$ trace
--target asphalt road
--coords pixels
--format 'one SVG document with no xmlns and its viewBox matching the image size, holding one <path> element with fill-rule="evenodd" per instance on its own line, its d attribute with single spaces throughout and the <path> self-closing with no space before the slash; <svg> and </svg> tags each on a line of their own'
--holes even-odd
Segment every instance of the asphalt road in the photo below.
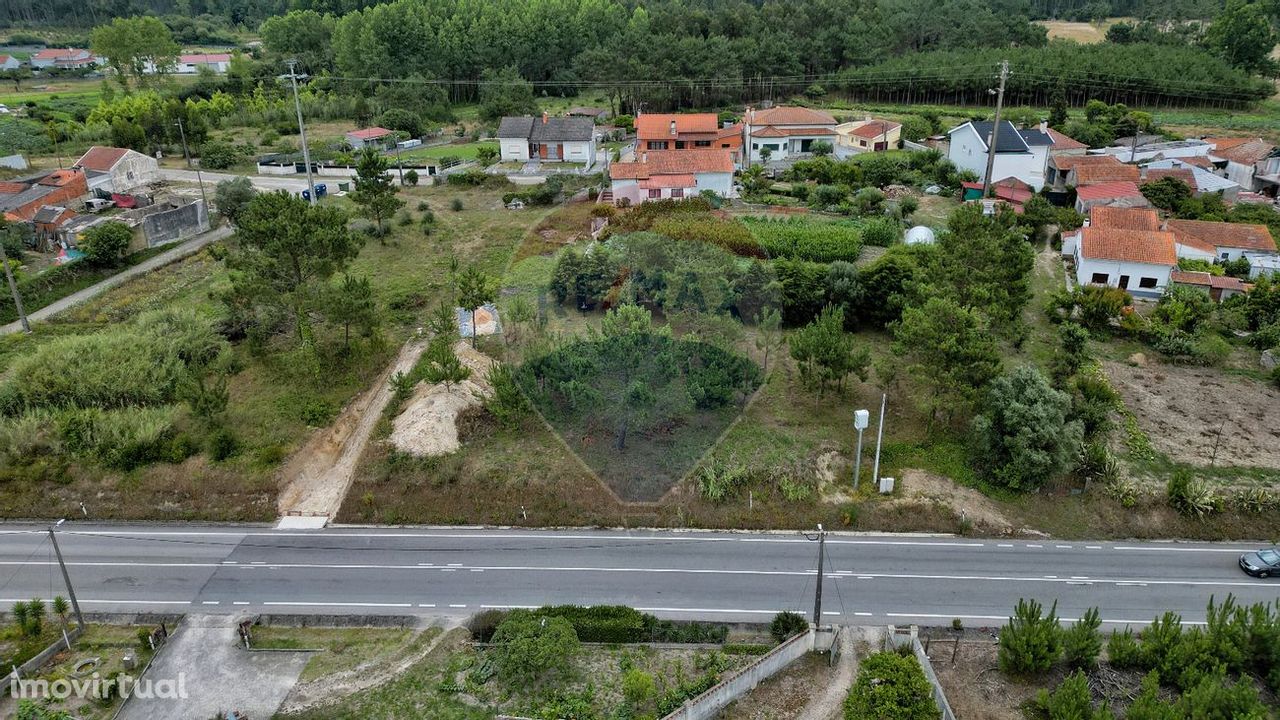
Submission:
<svg viewBox="0 0 1280 720">
<path fill-rule="evenodd" d="M 97 612 L 316 613 L 465 616 L 483 609 L 567 603 L 631 605 L 661 616 L 759 621 L 782 609 L 812 611 L 818 545 L 796 534 L 614 531 L 334 528 L 315 532 L 239 527 L 65 525 L 59 530 L 59 541 L 84 610 Z M 1020 596 L 1058 603 L 1061 617 L 1072 620 L 1094 605 L 1108 623 L 1144 623 L 1165 610 L 1177 611 L 1188 622 L 1202 621 L 1209 597 L 1233 594 L 1245 603 L 1280 599 L 1280 579 L 1250 579 L 1235 566 L 1244 544 L 1012 541 L 957 538 L 833 535 L 827 541 L 823 611 L 827 622 L 946 624 L 958 617 L 970 626 L 1000 625 Z M 0 604 L 61 593 L 62 584 L 47 536 L 31 526 L 0 525 Z"/>
<path fill-rule="evenodd" d="M 220 172 L 204 171 L 198 174 L 195 170 L 160 168 L 160 174 L 163 179 L 172 182 L 197 183 L 202 177 L 207 193 L 212 194 L 214 187 L 221 182 L 241 177 L 241 175 Z M 274 176 L 270 175 L 243 175 L 249 179 L 254 187 L 261 191 L 285 190 L 291 192 L 300 192 L 308 187 L 305 175 Z M 333 178 L 317 179 L 317 182 L 331 182 Z"/>
</svg>

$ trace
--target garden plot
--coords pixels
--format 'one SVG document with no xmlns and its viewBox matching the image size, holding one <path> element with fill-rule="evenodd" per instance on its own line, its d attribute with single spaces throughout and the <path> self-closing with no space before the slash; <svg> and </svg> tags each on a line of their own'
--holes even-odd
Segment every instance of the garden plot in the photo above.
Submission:
<svg viewBox="0 0 1280 720">
<path fill-rule="evenodd" d="M 1211 465 L 1280 469 L 1280 429 L 1274 423 L 1276 409 L 1280 403 L 1280 391 L 1256 381 L 1210 369 L 1161 365 L 1134 366 L 1116 362 L 1103 362 L 1104 367 L 1113 386 L 1120 394 L 1155 448 L 1175 461 L 1204 466 Z"/>
</svg>

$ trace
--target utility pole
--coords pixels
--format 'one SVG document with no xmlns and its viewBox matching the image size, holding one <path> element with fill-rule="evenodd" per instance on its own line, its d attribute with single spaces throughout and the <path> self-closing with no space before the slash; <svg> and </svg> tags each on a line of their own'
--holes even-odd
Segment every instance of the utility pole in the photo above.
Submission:
<svg viewBox="0 0 1280 720">
<path fill-rule="evenodd" d="M 854 488 L 855 492 L 859 489 L 860 479 L 861 456 L 863 441 L 863 432 L 868 425 L 869 415 L 868 411 L 864 409 L 855 410 L 854 425 L 858 435 L 855 464 Z"/>
<path fill-rule="evenodd" d="M 820 523 L 817 527 L 816 537 L 811 537 L 806 532 L 806 538 L 811 541 L 816 539 L 819 544 L 819 550 L 817 566 L 817 574 L 814 609 L 813 614 L 813 623 L 815 627 L 820 627 L 822 619 L 822 613 L 821 609 L 824 572 L 825 540 L 827 533 Z"/>
<path fill-rule="evenodd" d="M 0 261 L 4 266 L 4 270 L 8 285 L 14 300 L 19 319 L 24 333 L 30 334 L 31 332 L 29 321 L 25 312 L 20 293 L 17 287 L 10 267 L 8 263 L 7 253 L 4 248 L 3 237 L 0 237 Z M 2 229 L 7 236 L 8 230 L 7 227 Z"/>
<path fill-rule="evenodd" d="M 185 130 L 181 118 L 178 118 L 176 124 L 180 131 L 180 135 L 187 167 L 192 169 L 193 165 L 185 137 Z M 199 165 L 194 167 L 196 172 L 202 200 L 204 204 L 206 214 L 210 211 Z"/>
<path fill-rule="evenodd" d="M 305 130 L 298 91 L 297 82 L 298 76 L 296 72 L 296 59 L 291 59 L 287 61 L 289 68 L 289 77 L 291 81 L 295 102 L 295 108 L 296 112 L 309 191 L 309 201 L 313 206 L 317 201 L 315 187 L 313 179 Z"/>
<path fill-rule="evenodd" d="M 994 169 L 994 162 L 996 154 L 996 146 L 1000 126 L 1002 109 L 1007 79 L 1009 74 L 1009 65 L 1007 60 L 1002 60 L 999 77 L 999 87 L 997 93 L 997 102 L 994 121 L 988 144 L 988 154 L 983 189 L 983 198 L 989 198 L 993 181 L 992 176 Z"/>
<path fill-rule="evenodd" d="M 887 401 L 887 393 L 882 394 L 882 403 L 880 411 L 877 433 L 877 437 L 876 450 L 873 471 L 873 484 L 878 489 L 880 480 L 879 469 L 884 420 L 885 408 Z"/>
<path fill-rule="evenodd" d="M 48 531 L 68 592 L 71 604 L 76 617 L 78 627 L 83 632 L 85 628 L 85 622 L 73 588 L 65 562 L 56 539 L 55 529 L 63 523 L 66 519 L 61 519 L 56 523 L 49 527 Z"/>
</svg>

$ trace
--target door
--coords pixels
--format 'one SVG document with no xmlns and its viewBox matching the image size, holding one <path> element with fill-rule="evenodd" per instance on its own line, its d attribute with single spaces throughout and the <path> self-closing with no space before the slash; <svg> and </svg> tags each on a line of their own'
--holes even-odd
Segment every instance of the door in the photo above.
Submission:
<svg viewBox="0 0 1280 720">
<path fill-rule="evenodd" d="M 888 144 L 887 142 L 875 142 L 873 150 L 878 152 L 887 150 Z"/>
<path fill-rule="evenodd" d="M 1129 285 L 1130 277 L 1129 275 L 1121 275 L 1119 279 L 1118 287 L 1122 289 L 1127 289 Z"/>
</svg>

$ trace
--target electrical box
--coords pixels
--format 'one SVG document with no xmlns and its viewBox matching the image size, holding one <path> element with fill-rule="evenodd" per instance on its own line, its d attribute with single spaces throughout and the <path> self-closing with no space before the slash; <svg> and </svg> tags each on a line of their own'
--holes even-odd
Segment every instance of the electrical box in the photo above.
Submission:
<svg viewBox="0 0 1280 720">
<path fill-rule="evenodd" d="M 895 480 L 891 477 L 881 477 L 879 483 L 879 492 L 882 494 L 889 494 L 893 493 Z"/>
<path fill-rule="evenodd" d="M 869 411 L 864 409 L 862 410 L 856 410 L 854 417 L 854 427 L 858 430 L 865 430 L 869 424 Z"/>
</svg>

